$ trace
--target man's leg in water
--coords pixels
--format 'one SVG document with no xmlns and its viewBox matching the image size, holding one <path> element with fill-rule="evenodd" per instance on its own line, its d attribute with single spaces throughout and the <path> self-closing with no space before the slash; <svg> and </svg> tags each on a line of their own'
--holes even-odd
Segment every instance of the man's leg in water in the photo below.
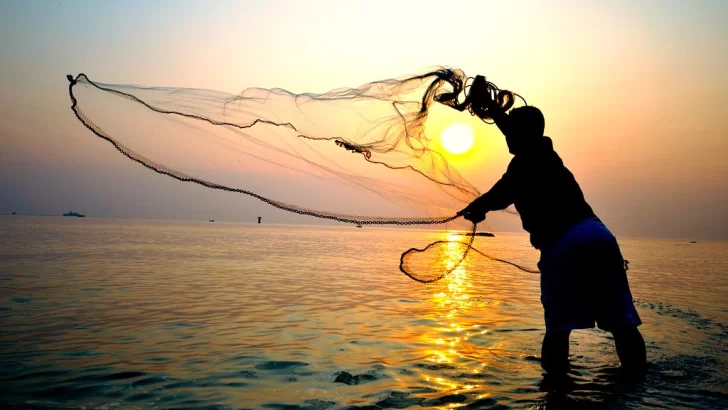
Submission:
<svg viewBox="0 0 728 410">
<path fill-rule="evenodd" d="M 611 330 L 615 340 L 616 349 L 621 363 L 624 370 L 628 371 L 631 375 L 638 376 L 643 375 L 646 370 L 646 352 L 645 343 L 643 338 L 637 327 L 622 327 Z"/>
<path fill-rule="evenodd" d="M 553 374 L 565 373 L 568 369 L 569 342 L 570 330 L 565 331 L 547 331 L 543 340 L 541 356 L 542 358 L 542 366 L 548 373 Z"/>
</svg>

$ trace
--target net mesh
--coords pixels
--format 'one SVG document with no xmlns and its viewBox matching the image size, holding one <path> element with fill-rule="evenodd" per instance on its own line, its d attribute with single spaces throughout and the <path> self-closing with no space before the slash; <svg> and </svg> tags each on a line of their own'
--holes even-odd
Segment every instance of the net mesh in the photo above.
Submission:
<svg viewBox="0 0 728 410">
<path fill-rule="evenodd" d="M 279 209 L 303 215 L 355 224 L 422 225 L 444 224 L 457 221 L 457 212 L 479 195 L 478 190 L 461 176 L 425 133 L 425 125 L 431 105 L 437 102 L 462 110 L 467 106 L 460 101 L 469 80 L 461 70 L 441 68 L 420 75 L 368 83 L 356 88 L 339 89 L 320 94 L 307 93 L 297 94 L 281 89 L 250 88 L 237 95 L 208 90 L 107 84 L 92 81 L 84 74 L 68 77 L 72 108 L 78 119 L 97 136 L 109 142 L 123 155 L 157 173 L 210 188 L 248 195 Z M 401 255 L 400 269 L 411 278 L 426 283 L 438 280 L 458 267 L 471 250 L 474 235 L 470 235 L 462 241 L 437 241 L 421 249 L 412 248 Z M 454 257 L 432 257 L 446 253 Z"/>
</svg>

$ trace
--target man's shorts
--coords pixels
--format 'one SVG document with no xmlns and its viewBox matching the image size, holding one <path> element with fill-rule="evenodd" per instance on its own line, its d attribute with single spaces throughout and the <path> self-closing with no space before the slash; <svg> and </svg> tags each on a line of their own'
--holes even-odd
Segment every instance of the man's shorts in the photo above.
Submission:
<svg viewBox="0 0 728 410">
<path fill-rule="evenodd" d="M 642 323 L 634 306 L 628 283 L 624 261 L 618 244 L 614 236 L 598 218 L 591 218 L 578 223 L 567 232 L 555 246 L 542 250 L 541 259 L 538 264 L 541 274 L 541 299 L 545 313 L 546 331 L 568 331 L 576 329 L 593 328 L 596 322 L 599 328 L 610 331 L 620 327 L 635 327 Z"/>
</svg>

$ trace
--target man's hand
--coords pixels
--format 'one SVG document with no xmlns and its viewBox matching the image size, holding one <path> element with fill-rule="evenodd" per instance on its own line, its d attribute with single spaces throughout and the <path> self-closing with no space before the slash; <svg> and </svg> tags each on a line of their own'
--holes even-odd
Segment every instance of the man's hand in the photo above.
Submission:
<svg viewBox="0 0 728 410">
<path fill-rule="evenodd" d="M 470 221 L 475 224 L 482 222 L 486 219 L 486 212 L 480 209 L 478 209 L 471 204 L 459 212 L 458 213 L 459 216 L 463 216 L 466 220 Z"/>
<path fill-rule="evenodd" d="M 491 94 L 496 92 L 489 88 L 485 77 L 477 75 L 470 87 L 468 98 L 470 101 L 470 107 L 469 107 L 471 114 L 475 115 L 484 120 L 500 115 L 496 112 L 503 111 L 499 103 Z"/>
</svg>

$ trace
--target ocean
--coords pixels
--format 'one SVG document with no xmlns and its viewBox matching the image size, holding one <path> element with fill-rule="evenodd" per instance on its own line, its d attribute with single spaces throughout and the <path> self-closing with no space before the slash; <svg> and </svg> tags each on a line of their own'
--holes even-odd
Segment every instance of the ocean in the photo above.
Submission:
<svg viewBox="0 0 728 410">
<path fill-rule="evenodd" d="M 398 271 L 400 252 L 451 236 L 448 232 L 390 228 L 125 220 L 86 218 L 1 216 L 0 227 L 0 408 L 167 409 L 301 409 L 460 408 L 728 408 L 728 242 L 663 239 L 618 238 L 625 258 L 631 262 L 628 275 L 647 346 L 649 370 L 644 382 L 629 381 L 620 376 L 618 360 L 610 334 L 597 329 L 574 331 L 571 338 L 571 370 L 568 382 L 555 387 L 543 374 L 538 360 L 544 329 L 538 277 L 472 253 L 455 273 L 433 284 L 419 284 Z M 486 253 L 535 268 L 539 256 L 523 234 L 496 234 L 495 238 L 477 237 L 475 246 Z"/>
</svg>

